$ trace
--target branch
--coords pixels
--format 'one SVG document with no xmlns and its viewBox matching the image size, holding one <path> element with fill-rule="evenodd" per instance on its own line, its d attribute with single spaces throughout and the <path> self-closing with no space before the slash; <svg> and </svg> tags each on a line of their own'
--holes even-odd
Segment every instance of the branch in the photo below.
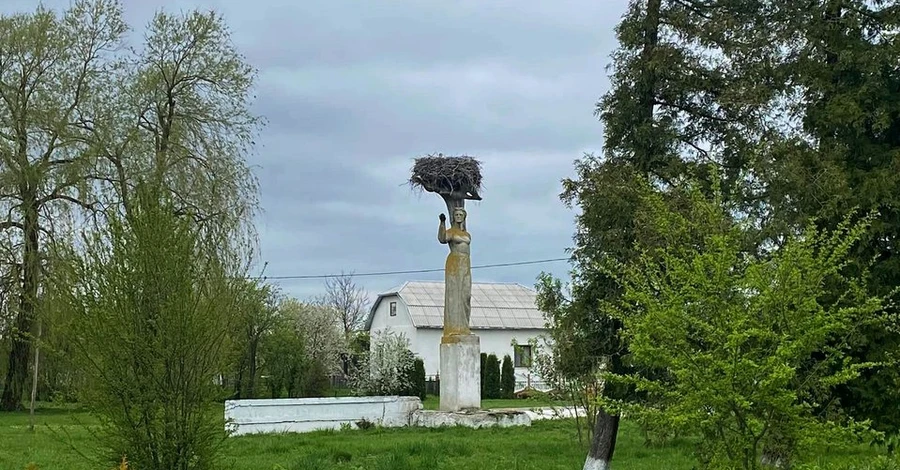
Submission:
<svg viewBox="0 0 900 470">
<path fill-rule="evenodd" d="M 5 222 L 0 222 L 0 230 L 7 230 L 11 228 L 17 228 L 24 231 L 25 229 L 24 225 L 18 222 L 12 221 L 3 221 Z"/>
<path fill-rule="evenodd" d="M 76 198 L 66 195 L 58 193 L 58 188 L 54 192 L 38 200 L 38 205 L 43 205 L 49 202 L 56 200 L 63 200 L 80 206 L 89 211 L 95 211 L 94 203 L 86 203 Z"/>
<path fill-rule="evenodd" d="M 718 117 L 691 107 L 679 104 L 669 102 L 657 99 L 653 99 L 652 102 L 655 105 L 670 107 L 687 113 L 696 116 L 703 118 L 721 122 L 728 122 L 726 123 L 736 122 L 736 120 L 727 118 Z"/>
</svg>

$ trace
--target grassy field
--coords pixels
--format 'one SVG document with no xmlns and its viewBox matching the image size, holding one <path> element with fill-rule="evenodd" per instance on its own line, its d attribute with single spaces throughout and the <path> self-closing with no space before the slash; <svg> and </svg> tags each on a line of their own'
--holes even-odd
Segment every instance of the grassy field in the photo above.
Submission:
<svg viewBox="0 0 900 470">
<path fill-rule="evenodd" d="M 476 430 L 463 428 L 431 429 L 380 429 L 237 437 L 228 439 L 225 451 L 229 470 L 309 470 L 354 469 L 393 470 L 422 469 L 435 470 L 455 468 L 484 470 L 581 469 L 587 444 L 580 443 L 573 422 L 569 420 L 554 421 L 537 421 L 527 428 L 487 429 Z M 87 458 L 92 447 L 91 427 L 96 423 L 88 414 L 77 410 L 45 407 L 38 411 L 38 426 L 35 433 L 28 433 L 28 413 L 0 413 L 0 470 L 24 470 L 30 462 L 39 469 L 94 470 L 103 468 Z M 624 422 L 619 435 L 615 461 L 616 470 L 658 469 L 687 470 L 693 468 L 692 443 L 684 439 L 659 449 L 645 446 L 638 430 L 632 423 Z M 847 448 L 823 450 L 814 461 L 844 468 L 846 464 L 862 462 L 878 454 L 878 450 L 862 446 L 851 446 Z"/>
</svg>

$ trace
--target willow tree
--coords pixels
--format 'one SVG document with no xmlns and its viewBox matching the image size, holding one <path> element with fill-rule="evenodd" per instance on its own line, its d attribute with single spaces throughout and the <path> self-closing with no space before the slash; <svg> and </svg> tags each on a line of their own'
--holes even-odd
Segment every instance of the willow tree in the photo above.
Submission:
<svg viewBox="0 0 900 470">
<path fill-rule="evenodd" d="M 61 228 L 54 225 L 63 212 L 82 211 L 130 217 L 135 184 L 142 179 L 159 185 L 172 196 L 175 214 L 189 218 L 201 228 L 202 238 L 222 251 L 242 255 L 222 257 L 245 266 L 233 266 L 235 273 L 247 266 L 254 239 L 252 216 L 258 205 L 256 181 L 246 161 L 261 120 L 250 111 L 255 71 L 234 48 L 227 25 L 218 13 L 193 11 L 178 15 L 158 12 L 148 26 L 143 46 L 132 50 L 118 47 L 127 27 L 122 20 L 122 8 L 119 0 L 79 0 L 61 14 L 39 6 L 34 12 L 0 17 L 0 207 L 7 216 L 0 222 L 0 231 L 9 248 L 1 272 L 14 280 L 17 303 L 13 312 L 9 363 L 0 408 L 19 408 L 29 362 L 36 299 L 41 289 L 41 249 L 43 241 Z"/>
<path fill-rule="evenodd" d="M 225 243 L 222 249 L 243 250 L 253 239 L 252 218 L 258 205 L 258 185 L 246 159 L 252 150 L 256 133 L 262 124 L 262 119 L 251 112 L 256 71 L 236 49 L 224 18 L 219 13 L 194 10 L 177 15 L 158 11 L 149 24 L 143 45 L 121 61 L 118 78 L 125 86 L 109 90 L 105 106 L 98 106 L 98 120 L 83 123 L 100 151 L 100 164 L 97 178 L 104 182 L 105 200 L 109 206 L 127 215 L 132 205 L 133 187 L 138 179 L 150 177 L 173 195 L 176 214 L 190 218 L 204 229 L 204 236 Z"/>
<path fill-rule="evenodd" d="M 111 73 L 112 61 L 108 60 L 126 30 L 119 4 L 112 0 L 78 0 L 60 14 L 39 6 L 34 12 L 0 16 L 0 207 L 5 216 L 0 222 L 0 229 L 11 246 L 11 258 L 2 261 L 11 264 L 17 296 L 11 328 L 11 344 L 0 409 L 11 410 L 19 408 L 26 383 L 35 323 L 35 313 L 42 282 L 42 242 L 58 229 L 54 223 L 68 210 L 94 209 L 90 181 L 86 176 L 94 164 L 94 153 L 78 122 L 89 118 L 90 103 L 106 86 L 101 78 Z"/>
</svg>

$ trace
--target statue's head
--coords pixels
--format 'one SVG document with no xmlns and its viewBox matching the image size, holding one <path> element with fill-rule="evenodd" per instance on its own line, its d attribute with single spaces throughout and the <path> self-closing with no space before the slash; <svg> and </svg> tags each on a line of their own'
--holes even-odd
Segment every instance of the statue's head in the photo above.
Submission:
<svg viewBox="0 0 900 470">
<path fill-rule="evenodd" d="M 453 211 L 453 222 L 463 227 L 465 226 L 466 218 L 467 214 L 465 209 L 461 207 L 456 207 Z"/>
</svg>

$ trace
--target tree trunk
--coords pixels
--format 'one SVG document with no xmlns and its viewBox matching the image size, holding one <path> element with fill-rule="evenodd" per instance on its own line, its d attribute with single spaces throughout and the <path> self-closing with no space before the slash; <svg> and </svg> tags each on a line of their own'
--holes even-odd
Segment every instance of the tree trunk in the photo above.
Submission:
<svg viewBox="0 0 900 470">
<path fill-rule="evenodd" d="M 9 358 L 5 386 L 0 401 L 0 410 L 13 411 L 22 409 L 22 401 L 27 379 L 31 344 L 28 336 L 32 333 L 38 288 L 40 266 L 39 249 L 38 213 L 37 200 L 33 190 L 26 188 L 23 192 L 25 202 L 23 204 L 24 247 L 22 273 L 22 289 Z"/>
<path fill-rule="evenodd" d="M 255 390 L 257 370 L 257 353 L 259 338 L 250 341 L 249 350 L 249 369 L 248 373 L 249 377 L 247 381 L 247 394 L 246 398 L 252 399 L 255 398 Z"/>
<path fill-rule="evenodd" d="M 597 412 L 597 416 L 593 433 L 592 444 L 584 465 L 583 470 L 608 470 L 614 453 L 620 418 L 620 415 L 610 415 L 604 409 L 599 408 Z"/>
<path fill-rule="evenodd" d="M 34 413 L 38 383 L 39 369 L 39 344 L 35 344 L 34 363 L 32 381 L 32 385 L 30 401 L 30 411 L 29 409 L 30 417 L 29 430 L 34 433 L 34 428 L 35 420 Z M 36 341 L 40 341 L 41 335 L 41 322 L 38 321 Z"/>
</svg>

